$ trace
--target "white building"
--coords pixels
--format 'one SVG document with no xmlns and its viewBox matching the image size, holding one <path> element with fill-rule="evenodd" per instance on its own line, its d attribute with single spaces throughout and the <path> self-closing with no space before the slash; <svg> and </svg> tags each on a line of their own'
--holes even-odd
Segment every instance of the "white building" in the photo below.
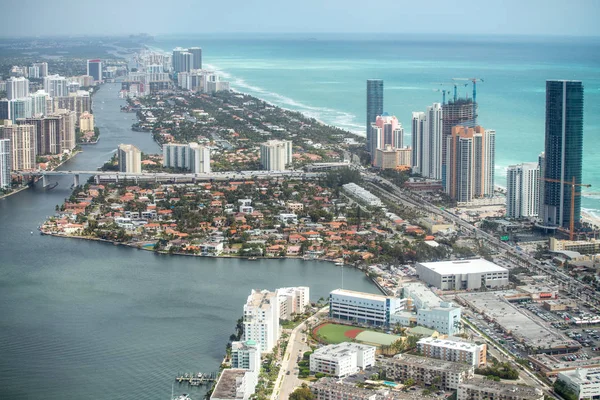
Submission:
<svg viewBox="0 0 600 400">
<path fill-rule="evenodd" d="M 0 189 L 6 189 L 11 187 L 11 173 L 10 175 L 11 167 L 11 158 L 10 139 L 0 139 Z"/>
<path fill-rule="evenodd" d="M 65 77 L 56 74 L 44 77 L 44 89 L 52 98 L 57 97 L 65 97 L 69 96 L 69 93 L 67 85 L 67 81 Z"/>
<path fill-rule="evenodd" d="M 375 364 L 375 354 L 376 348 L 372 346 L 362 344 L 347 342 L 334 345 L 330 345 L 322 347 L 314 351 L 310 356 L 310 371 L 316 373 L 323 373 L 339 377 L 344 377 L 350 375 Z"/>
<path fill-rule="evenodd" d="M 373 390 L 358 387 L 333 378 L 322 378 L 309 387 L 317 400 L 372 400 L 381 399 L 382 397 L 378 396 L 378 393 Z"/>
<path fill-rule="evenodd" d="M 32 66 L 37 67 L 39 72 L 39 77 L 42 78 L 48 75 L 48 63 L 46 62 L 40 62 L 36 63 L 33 63 Z"/>
<path fill-rule="evenodd" d="M 29 95 L 31 99 L 31 112 L 32 116 L 36 116 L 45 115 L 49 113 L 48 106 L 50 104 L 50 98 L 48 94 L 43 90 L 39 90 Z"/>
<path fill-rule="evenodd" d="M 272 350 L 279 338 L 280 328 L 279 321 L 280 317 L 279 313 L 280 309 L 277 293 L 265 290 L 261 291 L 252 290 L 244 307 L 244 314 L 243 318 L 244 330 L 244 340 L 247 341 L 251 340 L 257 342 L 260 346 L 261 353 L 266 353 Z"/>
<path fill-rule="evenodd" d="M 120 144 L 118 148 L 118 154 L 119 170 L 120 172 L 135 173 L 141 173 L 141 152 L 138 148 L 133 145 L 129 144 Z"/>
<path fill-rule="evenodd" d="M 211 395 L 210 400 L 248 400 L 254 394 L 256 385 L 253 372 L 242 369 L 223 369 Z"/>
<path fill-rule="evenodd" d="M 567 388 L 568 388 L 578 396 L 578 399 L 596 399 L 600 397 L 600 368 L 576 368 L 578 369 L 560 372 L 557 377 L 559 381 L 563 382 Z"/>
<path fill-rule="evenodd" d="M 342 289 L 338 289 L 331 292 L 329 298 L 329 317 L 333 319 L 377 326 L 389 326 L 391 321 L 391 316 L 403 310 L 406 302 L 402 299 L 381 295 L 365 293 Z"/>
<path fill-rule="evenodd" d="M 188 170 L 194 173 L 210 173 L 210 152 L 208 148 L 192 142 L 187 144 L 180 144 L 172 143 L 163 145 L 163 167 L 178 168 Z"/>
<path fill-rule="evenodd" d="M 516 384 L 511 384 L 486 380 L 472 380 L 461 383 L 458 387 L 457 396 L 457 400 L 545 400 L 544 392 L 538 388 Z"/>
<path fill-rule="evenodd" d="M 286 170 L 286 166 L 292 163 L 292 142 L 290 141 L 270 140 L 260 145 L 260 161 L 263 169 L 271 171 L 281 171 Z"/>
<path fill-rule="evenodd" d="M 441 179 L 442 170 L 441 166 L 442 162 L 442 119 L 443 115 L 441 103 L 433 103 L 433 105 L 428 107 L 426 112 L 413 112 L 412 117 L 412 160 L 413 170 L 425 177 L 433 179 Z"/>
<path fill-rule="evenodd" d="M 280 288 L 276 291 L 279 299 L 280 307 L 280 319 L 285 320 L 290 320 L 293 314 L 300 314 L 305 312 L 307 307 L 310 303 L 309 296 L 309 287 L 287 287 L 285 288 Z"/>
<path fill-rule="evenodd" d="M 407 312 L 399 313 L 392 316 L 392 324 L 398 323 L 404 325 L 413 320 L 419 325 L 432 329 L 446 335 L 454 335 L 460 332 L 461 308 L 450 302 L 446 302 L 441 299 L 427 287 L 421 283 L 408 283 L 403 285 L 403 296 L 406 302 L 406 309 L 415 312 L 415 316 L 407 319 Z"/>
<path fill-rule="evenodd" d="M 468 290 L 479 289 L 483 286 L 490 288 L 494 288 L 508 286 L 509 282 L 509 275 L 508 270 L 484 259 L 476 259 L 472 260 L 444 261 L 439 262 L 417 263 L 415 267 L 417 274 L 421 280 L 442 290 Z"/>
<path fill-rule="evenodd" d="M 427 337 L 422 339 L 417 343 L 417 347 L 421 355 L 427 357 L 440 359 L 448 361 L 467 363 L 477 368 L 486 364 L 486 353 L 487 349 L 486 344 L 475 344 L 477 343 L 450 339 L 440 339 L 431 337 Z"/>
<path fill-rule="evenodd" d="M 540 172 L 539 163 L 523 163 L 509 166 L 507 172 L 507 192 L 506 199 L 507 203 L 506 216 L 510 218 L 520 218 L 537 217 L 539 212 L 539 202 Z"/>
<path fill-rule="evenodd" d="M 24 98 L 29 95 L 29 80 L 24 77 L 10 77 L 6 82 L 6 92 L 8 100 Z"/>
<path fill-rule="evenodd" d="M 368 205 L 371 206 L 381 207 L 383 204 L 379 198 L 367 190 L 358 185 L 354 183 L 348 183 L 343 185 L 342 184 L 343 189 L 351 195 L 357 198 Z"/>
<path fill-rule="evenodd" d="M 250 340 L 244 342 L 240 341 L 232 342 L 231 355 L 231 368 L 243 369 L 257 372 L 257 376 L 260 371 L 261 363 L 261 357 L 260 346 L 257 342 Z"/>
</svg>

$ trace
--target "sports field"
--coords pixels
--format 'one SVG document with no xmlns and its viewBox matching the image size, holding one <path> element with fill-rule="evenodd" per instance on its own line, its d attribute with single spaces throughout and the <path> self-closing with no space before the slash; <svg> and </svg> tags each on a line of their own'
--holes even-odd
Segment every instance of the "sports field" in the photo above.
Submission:
<svg viewBox="0 0 600 400">
<path fill-rule="evenodd" d="M 330 344 L 336 344 L 344 342 L 353 341 L 377 346 L 384 345 L 389 345 L 401 337 L 368 330 L 360 328 L 349 326 L 330 323 L 325 323 L 313 329 L 313 335 Z"/>
</svg>

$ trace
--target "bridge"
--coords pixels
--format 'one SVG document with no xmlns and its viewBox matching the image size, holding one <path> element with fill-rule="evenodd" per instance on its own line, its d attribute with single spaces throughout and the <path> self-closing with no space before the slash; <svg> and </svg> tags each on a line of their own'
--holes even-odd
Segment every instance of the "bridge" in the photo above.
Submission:
<svg viewBox="0 0 600 400">
<path fill-rule="evenodd" d="M 73 186 L 80 186 L 80 176 L 93 176 L 97 184 L 105 182 L 115 182 L 132 181 L 136 183 L 143 182 L 193 183 L 199 182 L 264 179 L 272 178 L 287 177 L 302 179 L 314 179 L 324 174 L 320 172 L 307 172 L 295 170 L 273 171 L 257 170 L 259 171 L 234 171 L 206 173 L 199 174 L 191 173 L 180 173 L 146 172 L 137 173 L 113 171 L 22 171 L 18 173 L 22 176 L 31 177 L 42 177 L 42 182 L 44 187 L 48 186 L 48 177 L 59 176 L 73 176 Z"/>
</svg>

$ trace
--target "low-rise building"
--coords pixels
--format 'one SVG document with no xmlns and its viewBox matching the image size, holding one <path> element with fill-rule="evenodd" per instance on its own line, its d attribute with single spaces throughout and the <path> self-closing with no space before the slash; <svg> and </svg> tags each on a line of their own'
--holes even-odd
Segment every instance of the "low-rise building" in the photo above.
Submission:
<svg viewBox="0 0 600 400">
<path fill-rule="evenodd" d="M 354 183 L 347 183 L 342 186 L 345 191 L 352 196 L 356 197 L 356 198 L 370 206 L 374 206 L 379 207 L 383 206 L 383 204 L 379 198 L 367 190 L 358 185 Z"/>
<path fill-rule="evenodd" d="M 472 380 L 460 384 L 458 388 L 457 395 L 457 400 L 544 400 L 544 394 L 542 390 L 534 387 L 510 384 L 485 380 Z"/>
<path fill-rule="evenodd" d="M 330 293 L 329 301 L 330 307 L 329 314 L 330 318 L 356 323 L 377 326 L 389 326 L 392 315 L 404 309 L 405 301 L 399 298 L 374 294 L 358 292 L 349 290 L 337 289 Z"/>
<path fill-rule="evenodd" d="M 255 381 L 253 372 L 242 369 L 224 369 L 221 374 L 210 398 L 210 400 L 248 400 L 255 391 L 256 382 Z"/>
<path fill-rule="evenodd" d="M 474 367 L 467 364 L 435 359 L 405 354 L 400 354 L 391 359 L 385 361 L 383 365 L 387 379 L 393 380 L 397 382 L 404 382 L 410 379 L 417 384 L 429 386 L 435 385 L 442 390 L 456 390 L 461 383 L 473 377 L 474 373 Z"/>
<path fill-rule="evenodd" d="M 600 397 L 600 368 L 576 368 L 578 369 L 558 373 L 558 380 L 563 383 L 566 387 L 576 395 L 578 399 L 596 399 Z"/>
<path fill-rule="evenodd" d="M 376 348 L 372 346 L 355 343 L 346 342 L 335 345 L 330 345 L 322 347 L 314 351 L 310 356 L 310 372 L 323 373 L 338 377 L 342 377 L 350 375 L 375 364 L 375 354 Z"/>
<path fill-rule="evenodd" d="M 341 382 L 332 378 L 323 378 L 311 386 L 311 390 L 315 396 L 315 400 L 373 400 L 377 399 L 377 393 L 372 390 L 361 388 Z"/>
<path fill-rule="evenodd" d="M 509 282 L 509 275 L 508 270 L 484 259 L 475 259 L 471 260 L 444 261 L 436 262 L 418 263 L 414 266 L 420 279 L 431 285 L 443 290 L 470 290 L 479 289 L 483 286 L 487 288 L 494 288 L 508 286 Z"/>
<path fill-rule="evenodd" d="M 486 344 L 479 344 L 451 339 L 440 339 L 429 337 L 420 340 L 417 344 L 419 352 L 426 357 L 435 358 L 443 360 L 470 364 L 476 368 L 486 364 Z"/>
</svg>

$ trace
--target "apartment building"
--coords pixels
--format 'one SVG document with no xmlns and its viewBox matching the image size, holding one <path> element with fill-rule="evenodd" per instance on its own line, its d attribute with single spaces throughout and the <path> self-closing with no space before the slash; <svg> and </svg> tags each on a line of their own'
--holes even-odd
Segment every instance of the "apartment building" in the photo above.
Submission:
<svg viewBox="0 0 600 400">
<path fill-rule="evenodd" d="M 280 327 L 279 323 L 280 315 L 280 308 L 277 293 L 264 290 L 262 291 L 252 290 L 244 307 L 244 314 L 243 318 L 244 330 L 244 341 L 254 341 L 258 343 L 262 353 L 271 352 L 279 337 L 279 333 Z"/>
<path fill-rule="evenodd" d="M 544 394 L 542 390 L 534 387 L 497 382 L 486 380 L 484 381 L 476 380 L 460 383 L 457 393 L 457 400 L 544 400 Z"/>
<path fill-rule="evenodd" d="M 377 393 L 372 390 L 370 390 L 343 383 L 333 378 L 323 378 L 311 386 L 311 390 L 315 396 L 315 400 L 377 400 Z"/>
<path fill-rule="evenodd" d="M 285 288 L 280 288 L 276 290 L 280 306 L 280 319 L 285 320 L 291 319 L 292 315 L 304 313 L 310 303 L 309 296 L 310 291 L 309 287 L 289 287 Z"/>
<path fill-rule="evenodd" d="M 442 390 L 456 390 L 461 383 L 473 377 L 474 373 L 474 368 L 472 365 L 405 354 L 400 354 L 391 359 L 385 361 L 384 366 L 386 377 L 397 382 L 403 382 L 411 378 L 416 384 L 430 386 L 435 385 Z"/>
<path fill-rule="evenodd" d="M 375 363 L 375 354 L 376 348 L 372 346 L 362 344 L 347 342 L 334 345 L 325 346 L 314 351 L 310 356 L 310 371 L 316 373 L 323 373 L 339 377 L 344 377 L 356 373 L 361 370 L 374 365 Z"/>
<path fill-rule="evenodd" d="M 450 339 L 439 339 L 431 337 L 420 339 L 417 345 L 420 353 L 426 357 L 469 364 L 477 368 L 486 364 L 486 353 L 487 349 L 486 344 L 476 344 L 476 343 Z"/>
</svg>

